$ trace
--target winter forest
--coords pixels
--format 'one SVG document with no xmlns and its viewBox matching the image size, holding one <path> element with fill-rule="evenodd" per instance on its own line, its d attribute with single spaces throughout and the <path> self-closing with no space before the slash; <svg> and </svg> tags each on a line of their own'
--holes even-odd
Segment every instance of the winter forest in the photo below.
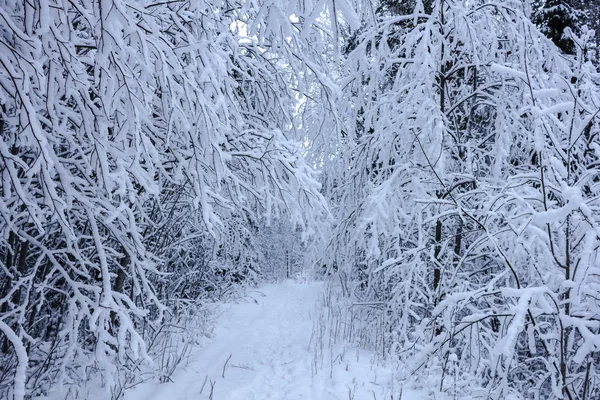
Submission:
<svg viewBox="0 0 600 400">
<path fill-rule="evenodd" d="M 261 284 L 300 276 L 327 282 L 321 335 L 374 352 L 379 361 L 402 364 L 402 378 L 429 388 L 432 399 L 600 399 L 600 0 L 0 0 L 0 399 L 88 399 L 84 386 L 98 387 L 98 398 L 120 400 L 141 381 L 167 382 L 209 331 L 214 315 L 212 304 L 240 301 L 244 292 Z"/>
</svg>

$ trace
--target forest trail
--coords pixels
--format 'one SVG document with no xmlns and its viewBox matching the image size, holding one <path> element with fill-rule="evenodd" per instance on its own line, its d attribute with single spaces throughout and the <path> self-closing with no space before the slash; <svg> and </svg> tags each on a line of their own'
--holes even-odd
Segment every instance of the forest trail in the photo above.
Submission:
<svg viewBox="0 0 600 400">
<path fill-rule="evenodd" d="M 344 350 L 329 348 L 322 333 L 322 317 L 318 305 L 320 295 L 324 289 L 323 283 L 302 284 L 287 281 L 279 284 L 270 284 L 248 292 L 247 302 L 224 305 L 212 340 L 206 345 L 192 352 L 189 364 L 181 367 L 172 377 L 173 383 L 141 385 L 126 394 L 125 400 L 268 400 L 338 400 L 370 400 L 389 399 L 394 393 L 390 372 L 376 366 L 369 354 L 355 349 L 349 354 Z M 402 400 L 414 400 L 424 398 L 411 395 L 405 391 Z M 398 399 L 399 391 L 393 398 Z"/>
</svg>

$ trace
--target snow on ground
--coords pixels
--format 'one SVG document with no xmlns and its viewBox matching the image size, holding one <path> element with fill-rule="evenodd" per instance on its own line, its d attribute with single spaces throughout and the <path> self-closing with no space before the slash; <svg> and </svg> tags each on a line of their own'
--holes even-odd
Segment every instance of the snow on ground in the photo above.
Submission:
<svg viewBox="0 0 600 400">
<path fill-rule="evenodd" d="M 339 345 L 328 346 L 318 302 L 325 285 L 319 283 L 303 284 L 288 281 L 278 284 L 271 284 L 248 292 L 248 301 L 222 306 L 222 312 L 212 340 L 204 346 L 193 351 L 188 364 L 181 367 L 172 377 L 173 383 L 146 383 L 126 392 L 125 400 L 295 400 L 299 399 L 320 400 L 396 400 L 400 398 L 400 388 L 394 380 L 392 371 L 376 365 L 373 354 Z M 401 400 L 418 400 L 427 398 L 404 388 Z"/>
</svg>

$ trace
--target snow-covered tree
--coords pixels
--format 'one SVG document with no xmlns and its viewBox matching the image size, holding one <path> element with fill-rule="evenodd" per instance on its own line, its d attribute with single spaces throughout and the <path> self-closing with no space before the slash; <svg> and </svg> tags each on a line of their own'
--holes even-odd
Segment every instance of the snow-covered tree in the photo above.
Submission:
<svg viewBox="0 0 600 400">
<path fill-rule="evenodd" d="M 599 77 L 581 49 L 569 59 L 533 25 L 529 4 L 518 1 L 496 2 L 439 0 L 428 3 L 417 1 L 413 12 L 396 13 L 389 6 L 374 20 L 365 19 L 364 26 L 355 36 L 346 59 L 347 75 L 344 79 L 346 132 L 354 140 L 342 156 L 350 162 L 343 181 L 338 187 L 338 225 L 330 245 L 333 250 L 329 265 L 338 267 L 344 291 L 356 299 L 358 306 L 378 306 L 364 308 L 364 313 L 383 313 L 385 325 L 372 342 L 409 364 L 408 373 L 425 370 L 439 377 L 439 389 L 460 397 L 467 394 L 479 398 L 594 398 L 600 389 L 596 349 L 600 339 L 597 315 L 597 212 L 595 135 L 598 129 Z M 591 37 L 573 35 L 574 41 L 583 43 Z"/>
<path fill-rule="evenodd" d="M 219 285 L 209 279 L 248 274 L 254 249 L 246 243 L 258 221 L 280 215 L 308 234 L 324 209 L 312 169 L 305 163 L 293 114 L 308 82 L 320 76 L 319 45 L 311 42 L 314 19 L 307 18 L 320 12 L 320 4 L 279 4 L 269 1 L 181 1 L 171 2 L 112 0 L 81 2 L 37 0 L 29 2 L 9 1 L 0 5 L 0 121 L 0 338 L 2 342 L 2 384 L 18 400 L 27 394 L 44 392 L 54 384 L 77 382 L 100 370 L 108 389 L 119 365 L 147 355 L 143 328 L 159 323 L 166 308 L 164 299 L 195 298 Z M 214 265 L 218 259 L 232 263 L 224 277 L 225 265 Z"/>
</svg>

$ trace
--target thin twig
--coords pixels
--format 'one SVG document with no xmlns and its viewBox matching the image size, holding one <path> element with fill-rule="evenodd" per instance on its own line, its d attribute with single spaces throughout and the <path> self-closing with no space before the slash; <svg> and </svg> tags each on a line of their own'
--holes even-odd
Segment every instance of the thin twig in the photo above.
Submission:
<svg viewBox="0 0 600 400">
<path fill-rule="evenodd" d="M 222 378 L 225 378 L 225 371 L 228 363 L 232 356 L 232 353 L 231 353 L 225 362 L 223 367 L 222 374 Z"/>
</svg>

